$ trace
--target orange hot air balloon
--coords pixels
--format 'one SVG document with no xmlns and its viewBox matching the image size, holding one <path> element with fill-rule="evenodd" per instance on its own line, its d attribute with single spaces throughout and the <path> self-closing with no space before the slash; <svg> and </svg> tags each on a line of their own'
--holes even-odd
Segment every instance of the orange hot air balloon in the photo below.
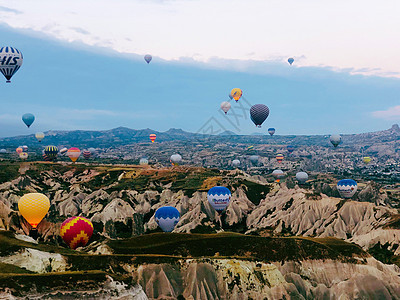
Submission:
<svg viewBox="0 0 400 300">
<path fill-rule="evenodd" d="M 82 217 L 70 217 L 62 223 L 60 230 L 60 235 L 64 241 L 71 249 L 75 249 L 80 246 L 85 246 L 88 242 L 93 233 L 93 225 L 89 219 Z"/>
<path fill-rule="evenodd" d="M 17 147 L 19 148 L 16 148 L 16 152 L 19 154 L 23 152 L 23 149 L 21 147 Z"/>
<path fill-rule="evenodd" d="M 238 88 L 233 88 L 235 89 L 232 89 L 230 94 L 232 97 L 236 102 L 241 98 L 242 94 L 242 90 Z"/>
<path fill-rule="evenodd" d="M 78 148 L 74 147 L 73 147 L 69 149 L 68 148 L 67 155 L 70 158 L 72 162 L 76 162 L 79 157 L 81 153 L 81 152 Z"/>
<path fill-rule="evenodd" d="M 276 160 L 279 162 L 277 163 L 281 163 L 283 161 L 284 157 L 282 154 L 278 154 L 276 157 Z"/>
<path fill-rule="evenodd" d="M 21 214 L 28 222 L 35 229 L 37 226 L 46 215 L 50 207 L 50 201 L 46 195 L 39 193 L 28 193 L 21 197 L 18 202 L 18 208 Z"/>
<path fill-rule="evenodd" d="M 156 138 L 156 134 L 150 134 L 150 139 L 153 143 L 154 142 Z"/>
</svg>

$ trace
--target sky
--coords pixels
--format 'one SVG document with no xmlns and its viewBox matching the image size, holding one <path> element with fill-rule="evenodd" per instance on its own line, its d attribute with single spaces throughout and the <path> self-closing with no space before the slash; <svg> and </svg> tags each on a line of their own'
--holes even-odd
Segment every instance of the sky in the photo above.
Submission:
<svg viewBox="0 0 400 300">
<path fill-rule="evenodd" d="M 400 121 L 400 61 L 396 57 L 400 51 L 400 20 L 397 15 L 400 10 L 400 1 L 385 1 L 385 6 L 377 1 L 273 1 L 203 0 L 169 1 L 165 0 L 127 1 L 55 1 L 0 1 L 0 40 L 2 44 L 14 46 L 24 53 L 24 63 L 9 85 L 0 79 L 0 137 L 52 130 L 73 130 L 77 129 L 102 130 L 123 126 L 136 129 L 149 128 L 160 131 L 176 128 L 196 132 L 229 130 L 241 134 L 267 131 L 268 127 L 276 127 L 276 134 L 309 134 L 358 133 L 385 129 Z M 270 115 L 261 129 L 255 128 L 248 117 L 248 107 L 258 103 L 266 104 L 270 109 Z M 241 88 L 245 94 L 243 100 L 232 104 L 232 109 L 225 118 L 219 109 L 220 102 L 228 100 L 228 92 L 235 87 Z M 36 117 L 35 123 L 28 130 L 21 121 L 21 114 L 31 111 Z M 153 60 L 148 66 L 143 59 L 143 54 L 153 54 Z M 294 57 L 295 61 L 291 67 L 287 62 L 287 57 Z"/>
</svg>

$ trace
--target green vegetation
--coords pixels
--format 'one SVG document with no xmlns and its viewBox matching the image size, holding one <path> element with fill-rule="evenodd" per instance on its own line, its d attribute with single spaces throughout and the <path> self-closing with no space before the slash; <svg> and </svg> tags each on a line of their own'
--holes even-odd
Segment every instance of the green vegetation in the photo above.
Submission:
<svg viewBox="0 0 400 300">
<path fill-rule="evenodd" d="M 6 163 L 1 163 L 0 168 L 0 184 L 3 183 L 10 181 L 17 178 L 20 174 L 19 175 L 19 170 L 20 164 L 18 163 L 12 163 L 8 162 Z"/>
</svg>

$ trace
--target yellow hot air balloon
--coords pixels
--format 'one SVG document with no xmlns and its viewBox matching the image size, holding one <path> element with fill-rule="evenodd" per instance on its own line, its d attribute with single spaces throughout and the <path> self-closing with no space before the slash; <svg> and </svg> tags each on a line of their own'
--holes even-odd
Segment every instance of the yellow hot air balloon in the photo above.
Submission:
<svg viewBox="0 0 400 300">
<path fill-rule="evenodd" d="M 238 88 L 233 88 L 235 89 L 232 89 L 230 94 L 232 97 L 236 102 L 241 98 L 242 94 L 242 90 Z"/>
<path fill-rule="evenodd" d="M 28 193 L 21 197 L 18 202 L 18 209 L 21 214 L 28 222 L 35 229 L 37 226 L 46 215 L 50 207 L 50 202 L 47 196 L 43 194 L 39 193 Z"/>
<path fill-rule="evenodd" d="M 371 162 L 371 158 L 369 157 L 363 157 L 363 161 L 365 164 L 369 164 Z"/>
</svg>

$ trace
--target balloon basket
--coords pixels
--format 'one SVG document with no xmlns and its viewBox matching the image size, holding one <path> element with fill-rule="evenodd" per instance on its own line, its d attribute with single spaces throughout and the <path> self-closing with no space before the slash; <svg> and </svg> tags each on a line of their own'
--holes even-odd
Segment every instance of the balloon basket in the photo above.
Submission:
<svg viewBox="0 0 400 300">
<path fill-rule="evenodd" d="M 6 83 L 11 83 L 11 81 L 9 80 L 7 80 Z"/>
</svg>

